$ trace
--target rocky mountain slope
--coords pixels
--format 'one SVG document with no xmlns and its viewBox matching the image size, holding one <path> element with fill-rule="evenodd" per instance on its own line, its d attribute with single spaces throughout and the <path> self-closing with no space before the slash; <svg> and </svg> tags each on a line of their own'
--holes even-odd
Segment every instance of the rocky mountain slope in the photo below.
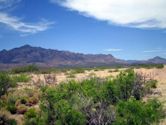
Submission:
<svg viewBox="0 0 166 125">
<path fill-rule="evenodd" d="M 33 64 L 37 64 L 43 66 L 93 66 L 108 65 L 121 64 L 125 63 L 125 61 L 117 59 L 110 54 L 109 55 L 99 54 L 93 55 L 95 54 L 87 54 L 75 53 L 67 51 L 62 51 L 49 49 L 45 49 L 40 47 L 33 47 L 29 45 L 24 45 L 24 46 L 17 48 L 12 49 L 7 51 L 8 50 L 4 50 L 0 51 L 0 62 L 1 64 L 12 65 L 16 65 Z"/>
<path fill-rule="evenodd" d="M 157 64 L 159 63 L 166 64 L 166 59 L 159 57 L 155 57 L 151 59 L 147 60 L 140 61 L 134 60 L 127 61 L 118 59 L 113 56 L 110 54 L 107 55 L 103 54 L 85 54 L 77 53 L 66 51 L 62 51 L 50 49 L 47 49 L 39 47 L 33 47 L 29 45 L 25 45 L 18 48 L 16 48 L 9 50 L 4 50 L 0 51 L 0 68 L 3 67 L 11 67 L 21 65 L 36 64 L 40 66 L 51 67 L 70 66 L 83 66 L 87 67 L 92 66 L 108 66 L 117 65 L 122 64 L 120 65 L 139 64 L 153 63 Z"/>
</svg>

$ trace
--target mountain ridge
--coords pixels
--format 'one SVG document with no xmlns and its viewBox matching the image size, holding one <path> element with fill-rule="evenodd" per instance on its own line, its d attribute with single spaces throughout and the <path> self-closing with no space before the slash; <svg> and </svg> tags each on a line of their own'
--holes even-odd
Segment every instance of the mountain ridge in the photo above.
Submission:
<svg viewBox="0 0 166 125">
<path fill-rule="evenodd" d="M 68 51 L 63 51 L 50 49 L 46 49 L 39 47 L 33 47 L 29 45 L 25 45 L 20 47 L 19 47 L 9 50 L 4 50 L 0 51 L 0 63 L 2 64 L 6 64 L 10 65 L 15 64 L 19 65 L 33 64 L 31 63 L 36 64 L 43 66 L 50 66 L 48 67 L 55 66 L 89 66 L 107 65 L 121 63 L 123 63 L 124 62 L 118 59 L 117 59 L 110 54 L 109 55 L 99 54 L 88 54 L 76 53 Z"/>
<path fill-rule="evenodd" d="M 8 50 L 3 49 L 5 50 L 0 51 L 0 64 L 4 66 L 7 65 L 10 67 L 10 66 L 21 65 L 35 64 L 40 66 L 51 67 L 70 66 L 86 66 L 84 67 L 91 66 L 103 66 L 122 65 L 137 64 L 141 64 L 152 63 L 157 64 L 159 63 L 166 64 L 166 59 L 157 56 L 151 59 L 147 60 L 143 60 L 139 61 L 135 60 L 126 60 L 118 59 L 112 55 L 110 54 L 89 54 L 77 53 L 68 51 L 64 51 L 51 49 L 47 49 L 40 47 L 34 47 L 30 45 L 26 44 L 26 45 Z M 0 68 L 2 67 L 1 65 Z"/>
</svg>

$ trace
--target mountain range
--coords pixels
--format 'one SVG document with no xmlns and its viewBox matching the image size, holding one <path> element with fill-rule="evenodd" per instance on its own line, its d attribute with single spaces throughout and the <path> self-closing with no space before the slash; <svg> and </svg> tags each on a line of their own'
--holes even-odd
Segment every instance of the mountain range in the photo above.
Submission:
<svg viewBox="0 0 166 125">
<path fill-rule="evenodd" d="M 25 45 L 20 47 L 9 50 L 4 50 L 0 51 L 0 68 L 12 67 L 22 65 L 35 64 L 39 66 L 48 67 L 54 67 L 73 66 L 81 66 L 85 67 L 100 66 L 104 66 L 121 65 L 140 64 L 152 63 L 157 64 L 166 64 L 166 59 L 160 57 L 156 57 L 152 58 L 153 59 L 139 61 L 135 60 L 124 60 L 118 59 L 111 55 L 112 54 L 105 55 L 107 54 L 87 54 L 77 53 L 66 51 L 62 51 L 50 49 L 47 49 L 39 47 L 33 47 L 29 45 Z"/>
</svg>

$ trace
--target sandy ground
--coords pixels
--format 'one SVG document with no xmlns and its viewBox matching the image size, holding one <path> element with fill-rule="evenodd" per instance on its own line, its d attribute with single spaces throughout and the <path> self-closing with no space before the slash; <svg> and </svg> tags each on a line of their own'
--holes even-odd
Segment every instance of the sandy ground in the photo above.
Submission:
<svg viewBox="0 0 166 125">
<path fill-rule="evenodd" d="M 66 73 L 60 73 L 42 74 L 30 74 L 31 80 L 29 83 L 26 83 L 22 84 L 23 85 L 27 86 L 31 85 L 31 87 L 38 85 L 39 85 L 47 84 L 47 79 L 53 80 L 53 81 L 52 82 L 54 85 L 58 84 L 62 82 L 68 81 L 73 79 L 74 80 L 78 80 L 78 81 L 89 78 L 90 77 L 96 76 L 102 78 L 108 77 L 109 76 L 113 76 L 113 77 L 120 73 L 118 72 L 120 71 L 114 71 L 114 69 L 113 68 L 111 73 L 110 70 L 112 69 L 107 69 L 103 70 L 96 71 L 92 70 L 83 72 L 85 73 L 72 74 L 72 77 L 69 76 L 70 72 Z M 157 68 L 150 69 L 146 69 L 142 68 L 138 69 L 135 69 L 135 72 L 140 73 L 141 73 L 149 78 L 156 79 L 158 82 L 159 80 L 159 85 L 161 84 L 165 84 L 166 82 L 166 66 L 162 69 L 155 69 Z M 119 70 L 123 70 L 125 69 L 121 69 Z M 21 85 L 20 83 L 20 87 Z M 56 79 L 54 80 L 53 79 Z"/>
<path fill-rule="evenodd" d="M 17 89 L 29 88 L 33 88 L 37 86 L 38 88 L 38 86 L 42 86 L 47 84 L 52 85 L 56 85 L 61 83 L 64 82 L 72 80 L 80 81 L 85 79 L 89 79 L 88 78 L 96 76 L 97 77 L 104 78 L 109 76 L 113 76 L 113 77 L 117 75 L 118 74 L 120 73 L 118 72 L 110 72 L 110 69 L 105 69 L 107 70 L 93 71 L 95 70 L 87 71 L 83 72 L 85 73 L 72 74 L 72 76 L 70 76 L 70 71 L 67 73 L 59 73 L 43 74 L 30 74 L 31 80 L 30 82 L 26 83 L 19 83 L 19 85 Z M 47 83 L 47 80 L 53 81 L 51 83 Z M 121 70 L 123 70 L 122 68 Z"/>
</svg>

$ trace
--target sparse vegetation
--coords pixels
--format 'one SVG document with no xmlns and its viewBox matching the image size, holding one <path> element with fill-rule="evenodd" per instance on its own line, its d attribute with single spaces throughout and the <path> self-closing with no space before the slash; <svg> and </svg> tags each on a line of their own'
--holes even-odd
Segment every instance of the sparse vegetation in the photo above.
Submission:
<svg viewBox="0 0 166 125">
<path fill-rule="evenodd" d="M 117 69 L 112 69 L 108 71 L 111 73 L 114 72 L 119 72 L 119 70 Z"/>
<path fill-rule="evenodd" d="M 4 109 L 9 112 L 9 116 L 18 114 L 24 116 L 24 125 L 52 125 L 56 124 L 61 125 L 93 125 L 91 124 L 98 125 L 104 124 L 115 125 L 145 125 L 158 124 L 160 120 L 164 117 L 164 111 L 163 113 L 162 103 L 155 99 L 148 100 L 144 101 L 143 99 L 146 95 L 150 95 L 157 86 L 157 80 L 147 79 L 141 74 L 137 74 L 131 69 L 127 69 L 129 70 L 122 71 L 115 77 L 111 76 L 107 78 L 97 78 L 95 72 L 90 73 L 87 79 L 80 81 L 76 81 L 72 80 L 67 82 L 56 85 L 55 87 L 51 86 L 45 86 L 34 89 L 28 89 L 14 90 L 7 92 L 7 90 L 3 93 L 0 102 L 0 106 Z M 30 78 L 29 78 L 27 74 L 21 74 L 13 74 L 12 75 L 4 74 L 0 77 L 2 83 L 9 83 L 24 82 L 28 82 Z M 79 69 L 78 71 L 72 70 L 73 72 L 68 71 L 69 78 L 74 78 L 77 73 L 81 73 L 85 72 Z M 16 121 L 12 121 L 12 125 L 18 124 Z M 4 121 L 10 118 L 5 116 Z M 115 69 L 116 72 L 119 72 L 120 70 Z M 10 88 L 11 86 L 7 87 Z"/>
<path fill-rule="evenodd" d="M 45 120 L 45 124 L 50 124 L 54 123 L 59 124 L 79 125 L 92 124 L 98 124 L 127 125 L 145 125 L 145 124 L 149 125 L 152 123 L 156 123 L 163 117 L 162 106 L 157 100 L 148 100 L 147 102 L 143 102 L 142 97 L 146 95 L 144 88 L 148 81 L 142 82 L 140 78 L 135 74 L 133 70 L 129 70 L 120 73 L 116 78 L 117 79 L 109 80 L 96 78 L 92 78 L 88 80 L 85 80 L 80 83 L 73 81 L 68 82 L 70 83 L 65 84 L 61 84 L 54 88 L 45 88 L 43 91 L 43 100 L 42 100 L 44 108 L 43 112 L 47 111 L 45 115 L 47 116 Z M 138 85 L 141 85 L 140 89 L 135 90 Z"/>
<path fill-rule="evenodd" d="M 26 112 L 24 116 L 25 118 L 25 123 L 23 124 L 28 125 L 37 125 L 38 124 L 37 117 L 37 111 L 33 108 L 30 109 Z"/>
<path fill-rule="evenodd" d="M 156 68 L 160 69 L 164 68 L 164 64 L 132 64 L 131 67 L 138 68 L 145 68 L 149 69 L 152 68 Z"/>
<path fill-rule="evenodd" d="M 20 73 L 33 72 L 39 71 L 39 68 L 35 65 L 30 65 L 26 66 L 18 67 L 12 69 L 11 72 L 16 74 Z"/>
<path fill-rule="evenodd" d="M 16 84 L 16 83 L 12 81 L 9 75 L 5 73 L 0 73 L 0 97 L 5 94 L 10 87 L 14 87 Z"/>
<path fill-rule="evenodd" d="M 147 86 L 149 86 L 151 88 L 157 88 L 157 81 L 155 80 L 149 80 L 147 84 Z"/>
<path fill-rule="evenodd" d="M 4 105 L 2 106 L 8 111 L 12 114 L 23 114 L 27 112 L 28 108 L 33 106 L 37 104 L 39 101 L 39 95 L 40 93 L 36 90 L 25 89 L 23 90 L 19 90 L 10 92 L 9 94 L 5 95 L 5 98 L 3 100 Z"/>
<path fill-rule="evenodd" d="M 10 98 L 7 98 L 6 106 L 8 107 L 6 107 L 8 111 L 12 114 L 16 114 L 17 110 L 16 104 L 17 98 L 17 97 L 11 95 L 11 96 L 8 97 Z"/>
<path fill-rule="evenodd" d="M 11 77 L 13 81 L 17 83 L 20 82 L 27 82 L 31 79 L 30 78 L 28 75 L 24 74 L 18 74 L 20 75 L 16 75 Z"/>
<path fill-rule="evenodd" d="M 74 68 L 74 70 L 73 68 L 71 72 L 74 74 L 83 73 L 85 72 L 85 68 Z"/>
<path fill-rule="evenodd" d="M 76 77 L 75 74 L 74 74 L 71 72 L 67 73 L 66 72 L 67 78 L 75 78 Z"/>
</svg>

